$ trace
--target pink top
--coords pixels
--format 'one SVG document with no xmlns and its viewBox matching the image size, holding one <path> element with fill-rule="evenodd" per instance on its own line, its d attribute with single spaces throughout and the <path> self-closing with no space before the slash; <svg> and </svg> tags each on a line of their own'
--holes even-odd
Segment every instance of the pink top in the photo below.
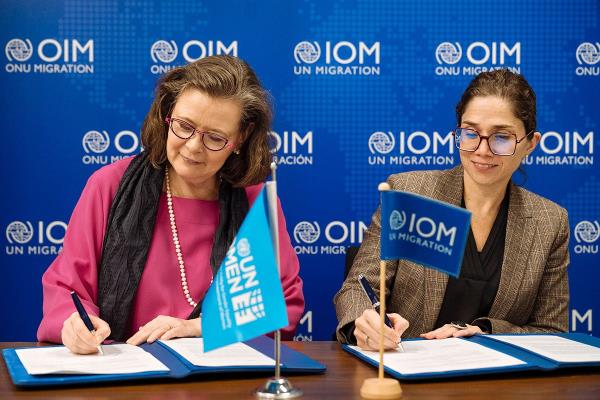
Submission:
<svg viewBox="0 0 600 400">
<path fill-rule="evenodd" d="M 98 316 L 100 310 L 96 304 L 98 291 L 98 267 L 111 204 L 121 179 L 132 158 L 128 158 L 101 168 L 90 177 L 71 216 L 61 252 L 43 275 L 43 318 L 36 334 L 39 341 L 61 343 L 61 331 L 63 323 L 75 310 L 70 294 L 73 289 L 80 297 L 88 313 Z M 179 267 L 172 239 L 165 193 L 160 196 L 157 218 L 145 266 L 132 307 L 129 328 L 130 337 L 140 327 L 161 314 L 184 319 L 193 311 L 184 295 L 181 283 Z M 219 220 L 218 201 L 208 201 L 173 197 L 173 204 L 190 293 L 195 302 L 201 302 L 212 280 L 212 272 L 209 261 L 214 237 Z M 278 203 L 281 269 L 281 277 L 290 325 L 281 331 L 283 338 L 291 339 L 304 309 L 304 301 L 297 257 L 291 245 L 280 203 Z M 262 184 L 247 187 L 246 192 L 251 206 L 260 191 Z"/>
</svg>

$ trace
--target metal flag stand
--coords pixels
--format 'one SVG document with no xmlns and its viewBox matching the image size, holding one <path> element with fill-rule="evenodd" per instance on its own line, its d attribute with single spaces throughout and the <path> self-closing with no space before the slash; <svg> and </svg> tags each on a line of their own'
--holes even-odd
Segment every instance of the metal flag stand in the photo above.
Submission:
<svg viewBox="0 0 600 400">
<path fill-rule="evenodd" d="M 390 378 L 384 378 L 384 362 L 383 358 L 384 350 L 384 332 L 385 322 L 384 317 L 386 312 L 385 305 L 385 288 L 386 264 L 384 260 L 380 260 L 380 267 L 380 328 L 379 351 L 379 365 L 378 378 L 369 378 L 364 380 L 360 391 L 361 397 L 369 399 L 395 399 L 402 396 L 402 390 L 398 381 Z M 384 191 L 389 191 L 391 188 L 389 184 L 384 182 L 378 185 L 378 189 L 380 193 Z"/>
<path fill-rule="evenodd" d="M 290 399 L 299 397 L 304 394 L 300 389 L 293 387 L 287 378 L 281 377 L 280 373 L 281 345 L 281 335 L 280 330 L 276 330 L 274 335 L 275 339 L 275 376 L 267 380 L 265 384 L 257 389 L 254 394 L 257 398 L 264 399 Z M 272 181 L 267 184 L 267 198 L 268 200 L 271 232 L 275 254 L 276 264 L 280 276 L 280 263 L 279 240 L 278 227 L 277 204 L 276 164 L 272 161 L 271 165 L 272 175 Z"/>
</svg>

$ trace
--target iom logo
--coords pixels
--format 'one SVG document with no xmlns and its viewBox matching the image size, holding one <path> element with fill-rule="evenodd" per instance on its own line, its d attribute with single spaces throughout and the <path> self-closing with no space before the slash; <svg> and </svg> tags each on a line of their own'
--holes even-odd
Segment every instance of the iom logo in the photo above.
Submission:
<svg viewBox="0 0 600 400">
<path fill-rule="evenodd" d="M 371 154 L 368 157 L 368 165 L 399 165 L 410 166 L 421 165 L 450 166 L 454 164 L 454 159 L 453 155 L 455 148 L 453 136 L 453 132 L 451 131 L 444 135 L 437 131 L 430 132 L 420 131 L 376 131 L 369 136 L 368 147 Z"/>
<path fill-rule="evenodd" d="M 576 48 L 576 59 L 579 65 L 576 69 L 576 75 L 581 76 L 596 76 L 600 75 L 600 67 L 594 66 L 600 62 L 600 43 L 583 42 Z"/>
<path fill-rule="evenodd" d="M 399 212 L 398 210 L 393 210 L 391 214 L 390 215 L 389 221 L 390 227 L 392 230 L 398 230 L 400 229 L 405 225 L 406 221 L 406 215 L 404 211 Z"/>
<path fill-rule="evenodd" d="M 110 139 L 107 131 L 100 132 L 95 130 L 91 130 L 85 134 L 82 140 L 82 144 L 85 152 L 88 153 L 92 152 L 97 154 L 100 153 L 104 153 L 107 149 L 110 143 Z"/>
<path fill-rule="evenodd" d="M 29 221 L 21 221 L 17 220 L 8 224 L 5 231 L 6 237 L 8 244 L 5 248 L 6 255 L 57 255 L 62 249 L 62 245 L 67 228 L 67 224 L 62 221 L 37 221 L 37 223 L 32 223 Z"/>
<path fill-rule="evenodd" d="M 577 223 L 574 229 L 574 236 L 577 242 L 574 248 L 575 253 L 580 254 L 598 254 L 598 245 L 594 244 L 600 236 L 600 224 L 597 220 L 593 221 L 584 220 Z"/>
<path fill-rule="evenodd" d="M 152 46 L 150 51 L 152 60 L 156 63 L 160 62 L 165 63 L 169 63 L 173 62 L 176 58 L 178 53 L 178 49 L 176 44 L 174 40 L 169 41 L 161 40 L 157 40 Z"/>
<path fill-rule="evenodd" d="M 140 141 L 138 135 L 132 131 L 128 130 L 119 131 L 112 140 L 108 131 L 91 130 L 85 133 L 82 139 L 82 146 L 85 153 L 82 159 L 82 163 L 88 165 L 106 165 L 127 157 L 131 155 L 135 152 L 140 149 Z M 113 154 L 105 154 L 109 149 L 111 142 L 114 146 L 114 150 L 109 153 Z"/>
<path fill-rule="evenodd" d="M 376 154 L 377 153 L 382 154 L 386 154 L 390 153 L 393 149 L 395 145 L 395 138 L 392 133 L 388 132 L 374 132 L 369 138 L 368 143 L 369 149 L 372 154 Z"/>
<path fill-rule="evenodd" d="M 436 49 L 435 54 L 438 64 L 446 64 L 453 65 L 459 62 L 462 56 L 462 48 L 458 42 L 453 43 L 449 42 L 442 42 Z"/>
<path fill-rule="evenodd" d="M 12 244 L 16 243 L 19 244 L 25 244 L 29 242 L 32 238 L 34 233 L 32 224 L 28 220 L 24 223 L 20 221 L 13 221 L 7 226 L 6 231 L 6 237 L 9 243 Z"/>
<path fill-rule="evenodd" d="M 314 41 L 300 41 L 294 48 L 293 55 L 297 65 L 294 66 L 293 71 L 295 75 L 380 75 L 381 45 L 380 41 L 370 42 L 358 41 L 354 42 L 346 41 L 325 41 L 321 43 Z"/>
<path fill-rule="evenodd" d="M 302 41 L 296 45 L 294 51 L 294 55 L 295 59 L 298 64 L 304 63 L 308 64 L 312 64 L 316 62 L 320 58 L 321 52 L 320 45 L 316 42 Z"/>
<path fill-rule="evenodd" d="M 12 62 L 13 61 L 24 62 L 28 60 L 32 56 L 33 52 L 33 47 L 32 42 L 28 39 L 24 40 L 18 39 L 13 39 L 8 42 L 5 47 L 5 53 L 8 60 Z"/>
<path fill-rule="evenodd" d="M 600 60 L 600 43 L 596 43 L 584 42 L 577 47 L 576 54 L 576 58 L 579 64 L 596 65 Z"/>
<path fill-rule="evenodd" d="M 313 223 L 306 221 L 302 221 L 295 226 L 294 231 L 294 238 L 297 243 L 302 243 L 311 244 L 315 242 L 319 239 L 320 235 L 320 226 L 316 221 Z"/>
</svg>

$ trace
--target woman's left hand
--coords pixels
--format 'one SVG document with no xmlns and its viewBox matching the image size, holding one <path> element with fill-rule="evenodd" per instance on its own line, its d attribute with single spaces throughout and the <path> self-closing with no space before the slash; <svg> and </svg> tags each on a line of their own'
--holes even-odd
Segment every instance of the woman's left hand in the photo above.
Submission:
<svg viewBox="0 0 600 400">
<path fill-rule="evenodd" d="M 442 339 L 452 337 L 469 337 L 475 335 L 485 333 L 478 326 L 466 324 L 467 327 L 463 329 L 459 329 L 449 324 L 446 324 L 441 327 L 435 330 L 425 333 L 421 334 L 420 336 L 427 339 Z"/>
<path fill-rule="evenodd" d="M 126 341 L 127 344 L 138 345 L 145 342 L 152 343 L 158 339 L 165 340 L 181 337 L 197 337 L 201 335 L 201 327 L 200 318 L 188 320 L 161 315 L 144 325 L 139 327 L 139 331 Z"/>
</svg>

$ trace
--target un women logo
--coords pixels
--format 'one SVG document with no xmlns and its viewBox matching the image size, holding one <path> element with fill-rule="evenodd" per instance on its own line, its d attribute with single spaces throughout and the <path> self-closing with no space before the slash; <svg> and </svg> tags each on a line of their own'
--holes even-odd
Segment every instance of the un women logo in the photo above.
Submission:
<svg viewBox="0 0 600 400">
<path fill-rule="evenodd" d="M 249 256 L 251 252 L 251 249 L 250 244 L 247 238 L 243 238 L 238 241 L 237 246 L 237 252 L 239 256 L 243 258 Z"/>
<path fill-rule="evenodd" d="M 437 46 L 435 53 L 438 64 L 447 64 L 452 65 L 457 63 L 461 59 L 462 55 L 462 48 L 458 42 L 453 43 L 449 42 L 443 42 Z"/>
</svg>

